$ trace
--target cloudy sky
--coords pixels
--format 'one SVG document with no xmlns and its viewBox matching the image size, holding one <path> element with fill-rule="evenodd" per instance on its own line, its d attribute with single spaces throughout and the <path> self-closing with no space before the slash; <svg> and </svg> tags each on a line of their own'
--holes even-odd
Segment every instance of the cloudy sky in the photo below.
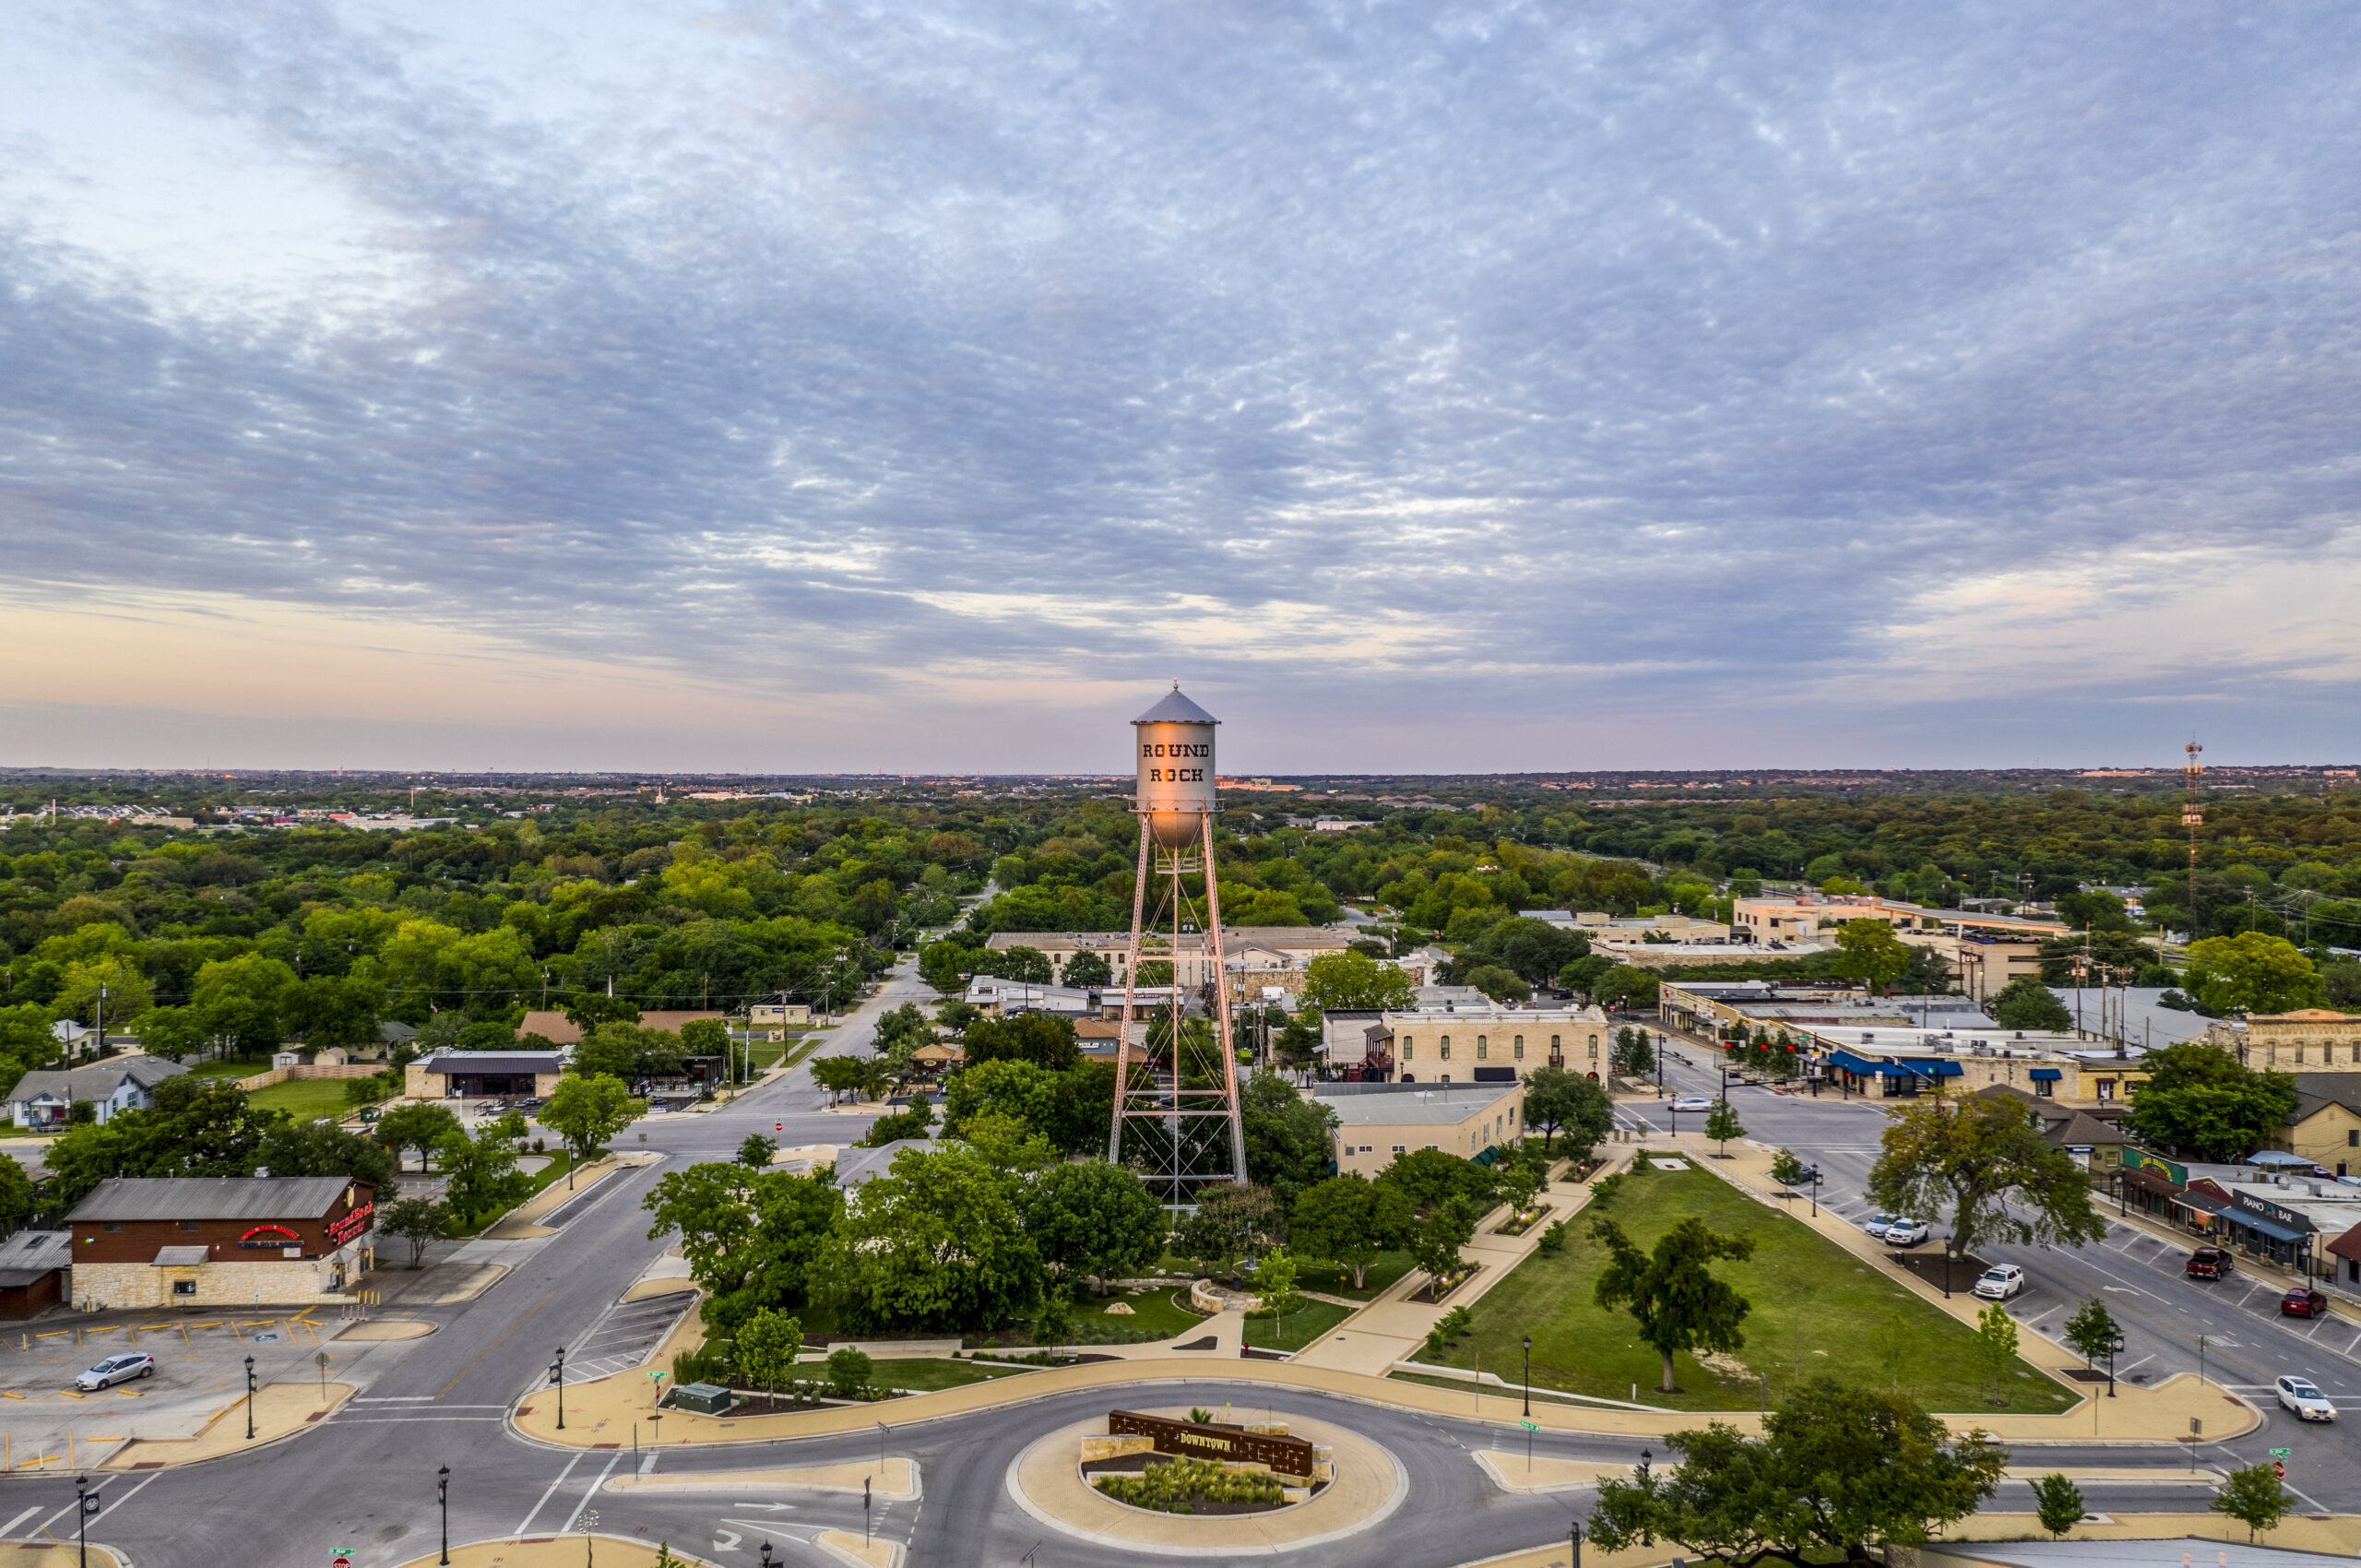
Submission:
<svg viewBox="0 0 2361 1568">
<path fill-rule="evenodd" d="M 2361 15 L 2346 5 L 1504 5 L 897 0 L 883 5 L 15 3 L 0 78 L 0 763 L 574 767 L 1121 769 L 1129 719 L 1176 676 L 1224 719 L 1226 771 L 2174 762 L 2192 731 L 2223 761 L 2361 756 Z"/>
</svg>

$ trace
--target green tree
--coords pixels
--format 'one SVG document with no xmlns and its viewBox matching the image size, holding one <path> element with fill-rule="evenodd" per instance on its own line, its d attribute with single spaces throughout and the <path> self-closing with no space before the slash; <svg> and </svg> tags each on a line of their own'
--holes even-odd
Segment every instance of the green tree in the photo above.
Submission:
<svg viewBox="0 0 2361 1568">
<path fill-rule="evenodd" d="M 1411 1263 L 1440 1285 L 1456 1278 L 1467 1266 L 1460 1250 L 1472 1238 L 1480 1213 L 1474 1203 L 1463 1195 L 1453 1195 L 1440 1203 L 1412 1224 L 1408 1247 Z"/>
<path fill-rule="evenodd" d="M 291 967 L 277 959 L 251 953 L 205 963 L 196 974 L 192 1004 L 207 1021 L 208 1033 L 228 1037 L 242 1055 L 266 1055 L 286 1037 L 279 1009 L 297 980 Z"/>
<path fill-rule="evenodd" d="M 726 1021 L 716 1018 L 699 1018 L 684 1022 L 679 1031 L 682 1051 L 687 1056 L 727 1057 L 729 1049 L 729 1030 Z"/>
<path fill-rule="evenodd" d="M 1254 1073 L 1241 1088 L 1240 1110 L 1250 1182 L 1268 1187 L 1282 1208 L 1288 1206 L 1301 1191 L 1324 1179 L 1333 1159 L 1337 1116 L 1332 1107 L 1299 1093 L 1290 1082 L 1275 1073 L 1264 1071 Z"/>
<path fill-rule="evenodd" d="M 1545 1151 L 1552 1148 L 1561 1129 L 1567 1137 L 1566 1154 L 1577 1162 L 1587 1158 L 1612 1127 L 1612 1105 L 1602 1087 L 1583 1074 L 1552 1064 L 1536 1067 L 1526 1079 L 1525 1117 L 1528 1127 L 1539 1127 L 1545 1134 Z"/>
<path fill-rule="evenodd" d="M 936 941 L 924 946 L 920 953 L 919 976 L 922 981 L 939 992 L 948 995 L 963 991 L 968 975 L 974 973 L 973 961 L 979 950 L 965 947 L 949 941 Z"/>
<path fill-rule="evenodd" d="M 1753 1237 L 1714 1234 L 1695 1216 L 1681 1219 L 1657 1241 L 1652 1252 L 1643 1253 L 1614 1221 L 1602 1216 L 1592 1221 L 1591 1233 L 1608 1248 L 1608 1261 L 1595 1288 L 1595 1300 L 1602 1309 L 1625 1309 L 1638 1324 L 1641 1339 L 1658 1351 L 1662 1361 L 1661 1392 L 1675 1392 L 1675 1353 L 1700 1348 L 1725 1353 L 1736 1352 L 1745 1345 L 1741 1325 L 1751 1304 L 1709 1269 L 1712 1261 L 1750 1259 L 1756 1247 Z"/>
<path fill-rule="evenodd" d="M 1867 1188 L 1874 1203 L 1897 1213 L 1948 1216 L 1952 1235 L 1948 1244 L 1954 1257 L 1972 1253 L 1980 1243 L 1994 1240 L 2018 1244 L 2076 1246 L 2104 1238 L 2106 1221 L 2091 1208 L 2089 1176 L 2069 1153 L 2051 1145 L 2018 1104 L 2006 1099 L 1971 1098 L 1955 1104 L 1921 1104 L 1892 1111 Z"/>
<path fill-rule="evenodd" d="M 1042 1260 L 1062 1281 L 1084 1277 L 1100 1289 L 1107 1279 L 1135 1277 L 1154 1265 L 1163 1251 L 1167 1216 L 1135 1171 L 1100 1158 L 1051 1165 L 1031 1185 L 1024 1198 L 1024 1224 Z"/>
<path fill-rule="evenodd" d="M 1039 1300 L 1045 1274 L 1038 1249 L 1022 1225 L 1021 1190 L 1015 1178 L 971 1149 L 954 1146 L 934 1152 L 906 1151 L 896 1157 L 889 1172 L 866 1182 L 849 1202 L 826 1248 L 821 1273 L 846 1324 L 860 1330 L 977 1330 L 995 1328 L 1029 1311 Z"/>
<path fill-rule="evenodd" d="M 757 1170 L 768 1170 L 779 1147 L 776 1141 L 759 1133 L 753 1133 L 741 1142 L 737 1157 L 737 1163 Z"/>
<path fill-rule="evenodd" d="M 774 1393 L 779 1383 L 792 1377 L 797 1356 L 802 1346 L 802 1326 L 800 1319 L 774 1309 L 766 1308 L 754 1312 L 738 1325 L 733 1345 L 739 1366 L 749 1380 Z"/>
<path fill-rule="evenodd" d="M 2321 996 L 2319 977 L 2312 961 L 2286 939 L 2250 931 L 2232 936 L 2212 936 L 2194 943 L 2188 948 L 2189 965 L 2184 977 L 2184 989 L 2216 1014 L 2273 1014 L 2319 1005 Z"/>
<path fill-rule="evenodd" d="M 2007 1452 L 1979 1430 L 1955 1435 L 1904 1397 L 1848 1388 L 1822 1377 L 1809 1384 L 1764 1418 L 1762 1437 L 1749 1437 L 1725 1423 L 1672 1433 L 1667 1442 L 1681 1463 L 1640 1479 L 1601 1481 L 1590 1535 L 1599 1550 L 1614 1552 L 1663 1540 L 1737 1568 L 1774 1562 L 1798 1568 L 1881 1561 L 1872 1547 L 1923 1545 L 1936 1529 L 1969 1516 L 1996 1492 L 2007 1463 Z"/>
<path fill-rule="evenodd" d="M 603 1152 L 608 1141 L 647 1112 L 647 1101 L 634 1098 L 621 1080 L 605 1075 L 587 1077 L 570 1075 L 562 1078 L 538 1116 L 540 1123 L 564 1138 L 577 1162 Z"/>
<path fill-rule="evenodd" d="M 1251 1185 L 1222 1185 L 1198 1193 L 1196 1208 L 1180 1221 L 1172 1235 L 1171 1248 L 1179 1255 L 1216 1269 L 1233 1266 L 1241 1260 L 1256 1256 L 1283 1239 L 1284 1217 L 1267 1189 Z"/>
<path fill-rule="evenodd" d="M 243 1092 L 222 1080 L 184 1075 L 164 1078 L 155 1087 L 153 1107 L 119 1111 L 105 1123 L 73 1125 L 48 1148 L 45 1161 L 50 1174 L 43 1190 L 48 1203 L 69 1208 L 110 1177 L 201 1176 L 249 1177 L 259 1162 L 265 1134 L 284 1120 L 284 1113 L 255 1110 Z"/>
<path fill-rule="evenodd" d="M 833 1392 L 840 1397 L 850 1398 L 870 1383 L 873 1369 L 872 1359 L 864 1352 L 852 1346 L 837 1346 L 831 1351 L 825 1363 L 829 1384 Z"/>
<path fill-rule="evenodd" d="M 383 1114 L 371 1131 L 374 1140 L 398 1157 L 403 1151 L 416 1149 L 423 1161 L 429 1161 L 449 1135 L 460 1132 L 459 1118 L 447 1107 L 435 1103 L 416 1102 L 397 1106 Z"/>
<path fill-rule="evenodd" d="M 1494 1002 L 1522 1002 L 1531 999 L 1532 987 L 1505 966 L 1487 963 L 1471 968 L 1464 978 L 1464 983 L 1473 987 Z"/>
<path fill-rule="evenodd" d="M 640 1009 L 629 999 L 586 992 L 574 993 L 565 999 L 563 1010 L 567 1020 L 587 1036 L 604 1024 L 618 1022 L 638 1025 L 642 1016 Z"/>
<path fill-rule="evenodd" d="M 291 1035 L 315 1048 L 369 1044 L 376 1039 L 379 1021 L 387 1002 L 383 983 L 360 976 L 314 975 L 304 978 L 282 993 L 281 1009 L 283 1022 Z"/>
<path fill-rule="evenodd" d="M 267 1168 L 274 1176 L 293 1177 L 335 1176 L 369 1183 L 381 1201 L 388 1201 L 397 1180 L 397 1158 L 383 1146 L 325 1118 L 302 1123 L 283 1117 L 266 1128 L 257 1155 L 257 1166 Z"/>
<path fill-rule="evenodd" d="M 1618 1028 L 1615 1035 L 1613 1063 L 1618 1070 L 1635 1076 L 1643 1076 L 1654 1071 L 1656 1065 L 1651 1038 L 1646 1028 L 1629 1027 Z"/>
<path fill-rule="evenodd" d="M 1111 967 L 1103 956 L 1094 950 L 1083 949 L 1074 952 L 1066 959 L 1060 973 L 1060 982 L 1067 987 L 1099 991 L 1110 986 L 1113 978 Z"/>
<path fill-rule="evenodd" d="M 2282 1483 L 2272 1463 L 2258 1463 L 2230 1471 L 2207 1505 L 2209 1509 L 2248 1526 L 2250 1544 L 2259 1532 L 2267 1532 L 2278 1526 L 2296 1501 Z"/>
<path fill-rule="evenodd" d="M 2129 1123 L 2141 1142 L 2206 1160 L 2235 1161 L 2271 1142 L 2297 1109 L 2297 1091 L 2292 1075 L 2248 1067 L 2228 1051 L 2198 1039 L 2152 1050 L 2142 1061 L 2148 1078 L 2133 1087 Z"/>
<path fill-rule="evenodd" d="M 421 1197 L 400 1198 L 382 1212 L 377 1222 L 384 1230 L 409 1244 L 409 1269 L 420 1268 L 426 1250 L 433 1241 L 447 1233 L 452 1216 L 448 1204 Z"/>
<path fill-rule="evenodd" d="M 1591 994 L 1601 1006 L 1629 1011 L 1651 1008 L 1656 1006 L 1660 986 L 1660 976 L 1631 965 L 1618 964 L 1608 969 L 1591 982 Z M 1635 1066 L 1633 1071 L 1645 1071 L 1645 1066 Z"/>
<path fill-rule="evenodd" d="M 2019 1342 L 2019 1327 L 2003 1304 L 1996 1301 L 1978 1313 L 1976 1335 L 1976 1357 L 1986 1372 L 1987 1384 L 1997 1390 L 1999 1383 L 2015 1360 Z"/>
<path fill-rule="evenodd" d="M 1745 1136 L 1745 1130 L 1734 1107 L 1725 1099 L 1717 1099 L 1709 1111 L 1704 1130 L 1705 1135 L 1715 1140 L 1720 1146 L 1720 1153 L 1726 1157 L 1727 1139 Z"/>
<path fill-rule="evenodd" d="M 1366 954 L 1348 949 L 1317 955 L 1306 968 L 1301 1004 L 1318 1010 L 1401 1010 L 1415 1004 L 1417 988 L 1406 971 Z"/>
<path fill-rule="evenodd" d="M 1038 1347 L 1053 1348 L 1064 1345 L 1072 1336 L 1072 1298 L 1067 1287 L 1061 1283 L 1050 1286 L 1045 1293 L 1042 1304 L 1032 1324 L 1032 1340 Z"/>
<path fill-rule="evenodd" d="M 707 1324 L 726 1334 L 765 1308 L 801 1307 L 813 1298 L 813 1273 L 842 1208 L 842 1195 L 826 1176 L 753 1171 L 740 1164 L 702 1163 L 663 1175 L 642 1201 L 653 1219 L 647 1238 L 655 1241 L 677 1229 L 692 1278 L 710 1295 L 705 1313 Z"/>
<path fill-rule="evenodd" d="M 1023 1062 L 1054 1072 L 1067 1071 L 1080 1061 L 1079 1048 L 1073 1023 L 1069 1019 L 1029 1012 L 1011 1018 L 979 1019 L 967 1026 L 963 1038 L 964 1059 L 970 1069 L 986 1063 L 1004 1060 Z"/>
<path fill-rule="evenodd" d="M 1472 1203 L 1489 1200 L 1494 1191 L 1495 1178 L 1485 1169 L 1438 1147 L 1409 1150 L 1394 1158 L 1375 1181 L 1400 1193 L 1411 1209 L 1421 1216 L 1453 1196 L 1466 1196 Z"/>
<path fill-rule="evenodd" d="M 2087 1300 L 2063 1324 L 2063 1334 L 2066 1343 L 2085 1358 L 2086 1363 L 2094 1364 L 2097 1358 L 2110 1351 L 2119 1328 L 2104 1301 L 2095 1297 Z"/>
<path fill-rule="evenodd" d="M 438 1150 L 441 1168 L 445 1175 L 447 1202 L 462 1225 L 470 1225 L 508 1209 L 530 1194 L 534 1185 L 532 1178 L 518 1170 L 519 1139 L 511 1117 L 481 1124 L 472 1136 L 456 1130 L 445 1136 Z"/>
<path fill-rule="evenodd" d="M 1032 1132 L 1045 1136 L 1061 1127 L 1061 1075 L 1022 1059 L 1002 1058 L 971 1066 L 951 1077 L 945 1085 L 944 1122 L 945 1136 L 964 1136 L 967 1125 L 979 1115 L 996 1113 L 1013 1118 Z"/>
<path fill-rule="evenodd" d="M 31 1180 L 21 1165 L 11 1157 L 0 1153 L 0 1233 L 12 1232 L 28 1223 L 36 1207 L 35 1189 Z"/>
<path fill-rule="evenodd" d="M 1307 1256 L 1330 1262 L 1351 1272 L 1353 1289 L 1364 1289 L 1367 1267 L 1382 1253 L 1406 1244 L 1411 1221 L 1409 1206 L 1397 1188 L 1372 1182 L 1356 1172 L 1327 1179 L 1303 1191 L 1290 1212 L 1288 1234 L 1297 1250 Z"/>
<path fill-rule="evenodd" d="M 1911 968 L 1911 950 L 1885 920 L 1860 919 L 1843 921 L 1835 932 L 1838 952 L 1828 966 L 1835 975 L 1864 983 L 1872 992 L 1887 990 Z"/>
<path fill-rule="evenodd" d="M 1987 1008 L 1994 1021 L 2005 1028 L 2035 1031 L 2062 1031 L 2073 1028 L 2073 1016 L 2036 976 L 2021 974 L 1991 997 Z"/>
<path fill-rule="evenodd" d="M 1769 1173 L 1781 1187 L 1791 1189 L 1804 1182 L 1809 1166 L 1790 1149 L 1782 1146 L 1774 1156 Z"/>
<path fill-rule="evenodd" d="M 823 1087 L 838 1095 L 860 1088 L 868 1070 L 867 1059 L 854 1056 L 814 1057 L 809 1064 L 813 1079 Z"/>
<path fill-rule="evenodd" d="M 2035 1479 L 2032 1484 L 2039 1522 L 2055 1537 L 2062 1537 L 2079 1524 L 2086 1510 L 2085 1500 L 2080 1489 L 2071 1479 L 2060 1473 L 2052 1473 Z"/>
<path fill-rule="evenodd" d="M 1259 1309 L 1275 1319 L 1301 1309 L 1305 1300 L 1297 1289 L 1297 1264 L 1285 1247 L 1278 1247 L 1264 1254 L 1259 1262 L 1254 1279 Z"/>
</svg>

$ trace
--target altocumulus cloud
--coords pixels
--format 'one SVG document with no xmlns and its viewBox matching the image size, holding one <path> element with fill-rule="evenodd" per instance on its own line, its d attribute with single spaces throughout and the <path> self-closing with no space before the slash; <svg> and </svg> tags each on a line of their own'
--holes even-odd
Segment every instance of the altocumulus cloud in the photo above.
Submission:
<svg viewBox="0 0 2361 1568">
<path fill-rule="evenodd" d="M 1048 695 L 1186 670 L 1206 686 L 1315 698 L 1292 763 L 1410 716 L 1526 737 L 1484 762 L 1561 765 L 1533 717 L 1683 715 L 1747 741 L 1871 723 L 1937 761 L 1947 731 L 2065 752 L 2124 705 L 2236 707 L 2260 745 L 2307 754 L 2361 673 L 2361 647 L 2332 607 L 2260 636 L 2204 634 L 2203 595 L 2243 591 L 2264 615 L 2297 582 L 2350 589 L 2355 470 L 2356 18 L 2346 6 L 1388 6 L 911 4 L 889 7 L 76 6 L 31 30 L 6 79 L 70 81 L 3 112 L 0 468 L 14 591 L 51 604 L 188 590 L 465 633 L 592 664 L 919 709 L 1002 683 Z"/>
</svg>

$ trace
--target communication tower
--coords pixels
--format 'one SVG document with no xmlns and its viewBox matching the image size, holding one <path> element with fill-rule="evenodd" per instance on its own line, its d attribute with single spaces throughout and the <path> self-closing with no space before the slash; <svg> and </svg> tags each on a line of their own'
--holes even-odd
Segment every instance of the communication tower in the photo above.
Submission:
<svg viewBox="0 0 2361 1568">
<path fill-rule="evenodd" d="M 1110 1161 L 1131 1160 L 1169 1206 L 1184 1205 L 1206 1183 L 1244 1183 L 1247 1171 L 1213 834 L 1217 803 L 1215 731 L 1219 722 L 1180 691 L 1177 679 L 1172 691 L 1133 722 L 1139 845 L 1117 1058 L 1117 1090 L 1109 1146 Z M 1168 958 L 1173 973 L 1169 1005 L 1152 1010 L 1148 1039 L 1133 1042 L 1143 954 L 1149 963 Z M 1212 1018 L 1190 1017 L 1191 979 L 1208 970 Z M 1192 878 L 1202 885 L 1202 901 L 1189 895 Z"/>
<path fill-rule="evenodd" d="M 2200 781 L 2203 769 L 2199 758 L 2202 751 L 2202 746 L 2192 739 L 2185 747 L 2185 799 L 2182 820 L 2189 836 L 2189 931 L 2187 937 L 2193 942 L 2198 938 L 2198 902 L 2197 883 L 2198 862 L 2198 829 L 2203 819 L 2200 800 Z"/>
</svg>

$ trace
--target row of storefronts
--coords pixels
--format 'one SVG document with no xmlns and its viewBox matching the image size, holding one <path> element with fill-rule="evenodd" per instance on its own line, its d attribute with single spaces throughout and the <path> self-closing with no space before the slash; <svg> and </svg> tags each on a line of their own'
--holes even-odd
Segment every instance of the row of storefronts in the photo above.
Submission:
<svg viewBox="0 0 2361 1568">
<path fill-rule="evenodd" d="M 2276 1266 L 2361 1289 L 2361 1186 L 2321 1174 L 2310 1161 L 2266 1150 L 2246 1166 L 2213 1165 L 2177 1161 L 2127 1145 L 2123 1163 L 2114 1174 L 2115 1196 L 2125 1210 L 2136 1210 L 2205 1241 Z"/>
</svg>

